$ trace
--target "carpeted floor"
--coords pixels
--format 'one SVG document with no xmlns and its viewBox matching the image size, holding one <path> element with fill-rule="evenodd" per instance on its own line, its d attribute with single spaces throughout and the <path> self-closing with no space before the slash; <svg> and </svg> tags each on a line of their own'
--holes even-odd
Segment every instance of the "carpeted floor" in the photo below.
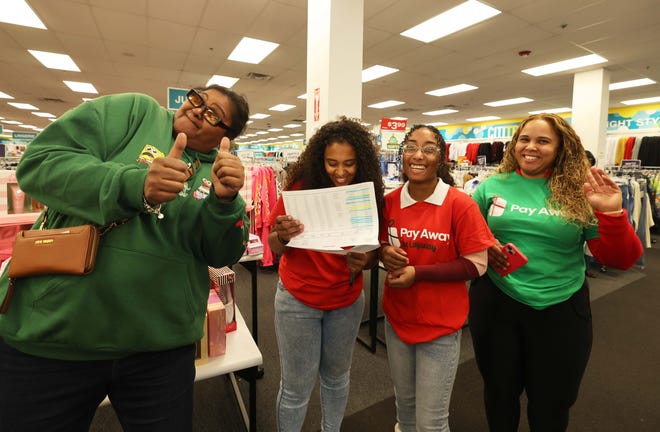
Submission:
<svg viewBox="0 0 660 432">
<path fill-rule="evenodd" d="M 596 277 L 590 279 L 594 325 L 594 345 L 578 401 L 572 412 L 569 432 L 660 432 L 660 377 L 657 372 L 660 356 L 660 312 L 660 247 L 656 243 L 652 249 L 647 249 L 645 267 L 622 272 L 610 269 L 604 274 L 595 269 Z M 351 376 L 351 392 L 342 431 L 351 432 L 391 432 L 395 422 L 394 400 L 385 347 L 379 343 L 374 354 L 356 342 Z M 257 430 L 261 432 L 276 432 L 274 408 L 279 379 L 279 363 L 272 321 L 272 306 L 277 275 L 273 268 L 261 268 L 258 275 L 259 344 L 264 360 L 264 376 L 257 383 Z M 473 357 L 469 328 L 463 334 L 461 361 L 452 396 L 450 419 L 452 432 L 486 432 L 481 390 L 481 381 Z M 228 432 L 243 431 L 239 412 L 226 375 L 195 383 L 195 432 L 217 431 Z M 249 272 L 237 265 L 237 302 L 247 323 L 251 322 Z M 121 430 L 110 406 L 98 409 L 91 432 L 116 432 Z M 320 430 L 320 405 L 317 386 L 310 402 L 303 432 L 316 432 Z M 247 404 L 247 383 L 239 382 L 243 397 Z M 528 431 L 523 416 L 520 431 Z M 366 324 L 360 333 L 363 338 L 367 336 Z M 382 319 L 379 324 L 379 334 L 382 338 Z M 364 312 L 367 319 L 368 306 Z"/>
</svg>

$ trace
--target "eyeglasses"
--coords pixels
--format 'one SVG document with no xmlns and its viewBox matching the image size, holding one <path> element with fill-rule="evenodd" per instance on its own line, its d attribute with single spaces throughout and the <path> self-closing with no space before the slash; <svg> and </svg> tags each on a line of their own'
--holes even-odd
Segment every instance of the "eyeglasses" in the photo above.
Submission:
<svg viewBox="0 0 660 432">
<path fill-rule="evenodd" d="M 215 127 L 219 127 L 226 130 L 231 130 L 231 127 L 224 123 L 218 115 L 209 107 L 205 105 L 204 100 L 200 94 L 196 90 L 192 89 L 187 93 L 187 100 L 191 103 L 193 107 L 198 108 L 203 107 L 202 114 L 203 118 L 210 124 Z"/>
<path fill-rule="evenodd" d="M 409 155 L 415 155 L 420 149 L 424 155 L 429 156 L 434 155 L 440 151 L 440 149 L 438 146 L 430 145 L 426 145 L 422 147 L 419 147 L 413 144 L 405 144 L 402 148 L 404 154 Z"/>
</svg>

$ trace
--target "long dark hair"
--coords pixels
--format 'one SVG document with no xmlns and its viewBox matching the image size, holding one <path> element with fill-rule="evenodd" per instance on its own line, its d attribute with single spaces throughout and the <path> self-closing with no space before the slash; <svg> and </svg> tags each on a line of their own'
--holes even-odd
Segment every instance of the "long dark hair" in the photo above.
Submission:
<svg viewBox="0 0 660 432">
<path fill-rule="evenodd" d="M 438 129 L 431 125 L 417 124 L 412 127 L 405 135 L 400 147 L 400 156 L 402 156 L 403 147 L 412 133 L 420 129 L 425 128 L 433 134 L 438 144 L 439 150 L 439 162 L 436 174 L 443 182 L 455 187 L 455 181 L 449 170 L 449 167 L 446 162 L 446 143 L 442 135 Z M 408 181 L 408 176 L 402 171 L 402 178 L 404 182 Z"/>
</svg>

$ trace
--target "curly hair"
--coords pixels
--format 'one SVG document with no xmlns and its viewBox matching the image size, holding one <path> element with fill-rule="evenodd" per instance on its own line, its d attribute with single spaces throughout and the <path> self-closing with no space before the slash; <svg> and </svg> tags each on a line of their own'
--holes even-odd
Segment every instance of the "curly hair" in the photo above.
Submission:
<svg viewBox="0 0 660 432">
<path fill-rule="evenodd" d="M 357 171 L 352 183 L 373 181 L 378 210 L 382 209 L 384 205 L 384 185 L 380 166 L 378 150 L 375 139 L 369 130 L 358 121 L 341 116 L 338 120 L 329 122 L 322 126 L 309 140 L 304 150 L 297 161 L 288 167 L 285 189 L 290 189 L 296 182 L 301 182 L 303 189 L 316 189 L 332 187 L 333 183 L 325 168 L 325 148 L 335 143 L 346 143 L 352 146 L 356 153 Z"/>
<path fill-rule="evenodd" d="M 436 173 L 438 177 L 442 179 L 444 183 L 455 186 L 455 181 L 449 170 L 449 168 L 446 162 L 446 143 L 440 131 L 434 126 L 422 124 L 416 124 L 405 135 L 402 142 L 400 143 L 399 156 L 401 159 L 403 147 L 409 138 L 411 134 L 417 130 L 424 128 L 428 129 L 435 137 L 439 148 L 439 162 Z M 402 173 L 402 178 L 404 182 L 408 181 L 408 176 L 404 173 Z"/>
<path fill-rule="evenodd" d="M 496 172 L 509 173 L 516 171 L 519 167 L 515 155 L 515 148 L 521 132 L 526 124 L 535 120 L 542 120 L 549 124 L 558 136 L 559 146 L 552 170 L 547 180 L 550 193 L 546 205 L 555 210 L 560 210 L 563 220 L 585 226 L 593 222 L 593 211 L 587 200 L 583 190 L 583 186 L 590 166 L 580 138 L 570 124 L 563 118 L 555 114 L 543 113 L 531 115 L 522 121 L 505 151 L 502 162 Z"/>
</svg>

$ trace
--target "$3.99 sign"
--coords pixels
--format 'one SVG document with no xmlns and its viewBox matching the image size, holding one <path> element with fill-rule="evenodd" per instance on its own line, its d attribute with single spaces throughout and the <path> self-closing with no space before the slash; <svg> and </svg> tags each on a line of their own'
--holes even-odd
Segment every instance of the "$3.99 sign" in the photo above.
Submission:
<svg viewBox="0 0 660 432">
<path fill-rule="evenodd" d="M 381 130 L 398 131 L 405 131 L 407 126 L 407 120 L 403 120 L 387 118 L 381 118 Z"/>
</svg>

